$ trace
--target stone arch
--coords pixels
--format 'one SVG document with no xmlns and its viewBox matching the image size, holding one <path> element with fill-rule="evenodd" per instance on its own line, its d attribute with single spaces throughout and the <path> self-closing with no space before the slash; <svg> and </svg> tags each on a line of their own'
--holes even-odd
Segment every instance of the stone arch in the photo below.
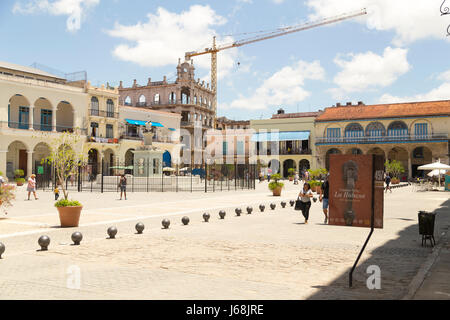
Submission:
<svg viewBox="0 0 450 320">
<path fill-rule="evenodd" d="M 347 150 L 346 154 L 351 155 L 362 155 L 363 153 L 363 151 L 359 148 L 351 148 Z"/>
<path fill-rule="evenodd" d="M 184 104 L 190 104 L 190 89 L 187 87 L 182 87 L 181 90 L 181 103 Z"/>
<path fill-rule="evenodd" d="M 288 177 L 289 174 L 287 170 L 291 168 L 296 169 L 296 162 L 294 160 L 290 159 L 285 159 L 287 160 L 283 161 L 283 177 Z"/>
<path fill-rule="evenodd" d="M 417 135 L 421 135 L 415 131 L 415 125 L 421 123 L 426 123 L 427 125 L 427 135 L 432 135 L 433 133 L 433 129 L 432 122 L 426 119 L 414 119 L 416 120 L 412 121 L 409 127 L 409 132 L 412 134 Z"/>
<path fill-rule="evenodd" d="M 408 162 L 409 154 L 407 150 L 401 147 L 395 146 L 397 147 L 392 148 L 388 153 L 388 158 L 387 158 L 389 161 L 396 160 L 402 163 L 403 167 L 404 167 L 405 171 L 401 176 L 402 177 L 408 176 Z"/>
<path fill-rule="evenodd" d="M 8 145 L 6 157 L 6 174 L 9 179 L 14 178 L 14 170 L 20 169 L 24 171 L 24 177 L 25 177 L 32 172 L 28 172 L 28 158 L 30 155 L 27 151 L 31 150 L 28 145 L 24 142 L 19 140 L 14 140 Z"/>
<path fill-rule="evenodd" d="M 431 163 L 433 158 L 433 155 L 432 150 L 427 147 L 423 146 L 419 146 L 415 148 L 411 152 L 410 156 L 411 160 L 411 171 L 412 169 L 411 176 L 414 177 L 424 177 L 426 173 L 426 171 L 416 169 L 420 166 Z"/>
<path fill-rule="evenodd" d="M 8 126 L 11 128 L 28 129 L 29 127 L 30 107 L 31 105 L 28 99 L 24 96 L 20 94 L 15 94 L 9 99 L 8 112 Z"/>
<path fill-rule="evenodd" d="M 132 106 L 132 100 L 130 96 L 126 96 L 126 98 L 124 100 L 124 105 L 127 106 Z"/>
<path fill-rule="evenodd" d="M 351 138 L 360 137 L 364 136 L 364 129 L 361 124 L 354 122 L 349 124 L 345 127 L 345 137 L 347 138 Z"/>
<path fill-rule="evenodd" d="M 326 158 L 325 162 L 326 168 L 329 172 L 330 166 L 330 155 L 333 154 L 342 154 L 342 151 L 336 148 L 330 148 L 326 153 Z"/>
<path fill-rule="evenodd" d="M 385 127 L 382 123 L 378 121 L 373 121 L 375 122 L 371 122 L 366 126 L 365 135 L 369 137 L 373 137 L 384 136 L 386 135 L 386 131 Z"/>
<path fill-rule="evenodd" d="M 155 104 L 160 104 L 160 95 L 161 94 L 157 93 L 154 95 L 153 102 Z"/>
<path fill-rule="evenodd" d="M 74 122 L 74 109 L 72 105 L 68 102 L 66 101 L 62 101 L 58 103 L 56 113 L 56 131 L 61 132 L 73 132 Z"/>
<path fill-rule="evenodd" d="M 306 170 L 310 169 L 310 161 L 306 159 L 303 159 L 299 161 L 299 171 L 302 170 Z"/>
<path fill-rule="evenodd" d="M 388 127 L 388 136 L 392 137 L 396 137 L 407 136 L 408 134 L 408 127 L 404 121 L 400 121 L 398 120 L 390 123 Z"/>
<path fill-rule="evenodd" d="M 372 154 L 379 155 L 383 157 L 383 162 L 387 161 L 386 160 L 386 155 L 384 150 L 378 147 L 374 147 L 369 150 L 368 150 L 367 154 L 369 155 Z"/>
<path fill-rule="evenodd" d="M 52 131 L 53 123 L 53 117 L 55 116 L 53 113 L 53 106 L 49 99 L 41 97 L 36 100 L 34 104 L 33 115 L 33 127 L 35 130 L 48 131 Z"/>
</svg>

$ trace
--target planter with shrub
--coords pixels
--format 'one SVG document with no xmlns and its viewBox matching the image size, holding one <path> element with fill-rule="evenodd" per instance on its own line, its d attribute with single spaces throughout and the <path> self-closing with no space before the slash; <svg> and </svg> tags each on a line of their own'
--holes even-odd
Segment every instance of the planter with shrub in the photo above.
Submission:
<svg viewBox="0 0 450 320">
<path fill-rule="evenodd" d="M 281 179 L 281 175 L 279 174 L 273 174 L 271 177 L 271 181 L 268 186 L 271 191 L 272 191 L 274 197 L 275 196 L 281 196 L 281 192 L 283 187 L 284 187 L 284 183 L 278 181 Z"/>
<path fill-rule="evenodd" d="M 322 183 L 321 181 L 316 180 L 312 180 L 310 181 L 309 182 L 309 183 L 311 187 L 311 191 L 314 192 L 319 193 L 321 189 Z"/>
<path fill-rule="evenodd" d="M 22 186 L 25 182 L 24 175 L 24 171 L 21 169 L 16 169 L 14 172 L 14 179 L 17 185 L 18 186 Z"/>
<path fill-rule="evenodd" d="M 289 167 L 288 172 L 289 181 L 293 181 L 294 177 L 295 170 L 294 168 L 290 168 Z"/>
</svg>

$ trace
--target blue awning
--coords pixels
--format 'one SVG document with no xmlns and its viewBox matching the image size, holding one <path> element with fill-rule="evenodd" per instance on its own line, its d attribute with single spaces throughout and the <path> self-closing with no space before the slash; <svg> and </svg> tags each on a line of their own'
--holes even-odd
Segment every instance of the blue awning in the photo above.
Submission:
<svg viewBox="0 0 450 320">
<path fill-rule="evenodd" d="M 171 131 L 176 131 L 176 129 L 172 128 L 167 128 Z"/>
<path fill-rule="evenodd" d="M 310 131 L 289 131 L 287 132 L 270 132 L 256 133 L 252 135 L 251 141 L 254 142 L 281 141 L 285 141 L 308 140 L 310 135 Z"/>
<path fill-rule="evenodd" d="M 127 123 L 134 125 L 140 125 L 145 126 L 147 122 L 146 121 L 136 120 L 129 119 L 125 119 Z"/>
<path fill-rule="evenodd" d="M 163 125 L 158 122 L 153 122 L 152 120 L 151 125 L 154 127 L 165 127 Z"/>
</svg>

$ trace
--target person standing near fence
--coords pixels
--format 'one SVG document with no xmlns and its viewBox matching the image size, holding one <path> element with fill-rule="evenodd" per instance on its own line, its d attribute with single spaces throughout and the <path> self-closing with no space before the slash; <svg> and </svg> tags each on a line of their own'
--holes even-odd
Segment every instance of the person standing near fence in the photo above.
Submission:
<svg viewBox="0 0 450 320">
<path fill-rule="evenodd" d="M 125 200 L 127 200 L 126 196 L 126 192 L 127 180 L 124 174 L 122 174 L 119 182 L 120 194 L 120 200 L 122 200 L 122 196 L 124 193 Z"/>
<path fill-rule="evenodd" d="M 31 192 L 33 193 L 35 200 L 39 200 L 38 199 L 36 195 L 36 185 L 35 174 L 33 174 L 29 177 L 28 182 L 27 188 L 28 194 L 28 200 L 30 200 L 30 196 Z"/>
</svg>

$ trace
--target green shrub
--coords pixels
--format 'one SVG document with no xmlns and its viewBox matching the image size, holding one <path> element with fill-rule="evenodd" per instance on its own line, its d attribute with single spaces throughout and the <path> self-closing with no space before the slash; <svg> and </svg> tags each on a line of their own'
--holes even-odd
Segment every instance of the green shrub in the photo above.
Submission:
<svg viewBox="0 0 450 320">
<path fill-rule="evenodd" d="M 293 177 L 295 172 L 295 169 L 293 168 L 289 168 L 288 171 L 289 177 Z"/>
<path fill-rule="evenodd" d="M 308 182 L 310 184 L 311 188 L 319 186 L 320 187 L 322 186 L 322 182 L 317 180 L 312 180 Z"/>
<path fill-rule="evenodd" d="M 268 186 L 271 191 L 272 191 L 279 187 L 284 187 L 284 183 L 278 181 L 281 179 L 281 175 L 279 174 L 273 174 L 271 177 L 271 181 Z"/>
<path fill-rule="evenodd" d="M 14 172 L 14 176 L 17 178 L 25 176 L 24 175 L 24 171 L 21 169 L 16 169 Z"/>
<path fill-rule="evenodd" d="M 24 178 L 17 178 L 15 179 L 16 183 L 20 183 L 24 184 L 26 181 Z"/>
<path fill-rule="evenodd" d="M 55 203 L 55 207 L 62 207 L 77 206 L 81 206 L 80 202 L 73 200 L 61 199 Z"/>
</svg>

